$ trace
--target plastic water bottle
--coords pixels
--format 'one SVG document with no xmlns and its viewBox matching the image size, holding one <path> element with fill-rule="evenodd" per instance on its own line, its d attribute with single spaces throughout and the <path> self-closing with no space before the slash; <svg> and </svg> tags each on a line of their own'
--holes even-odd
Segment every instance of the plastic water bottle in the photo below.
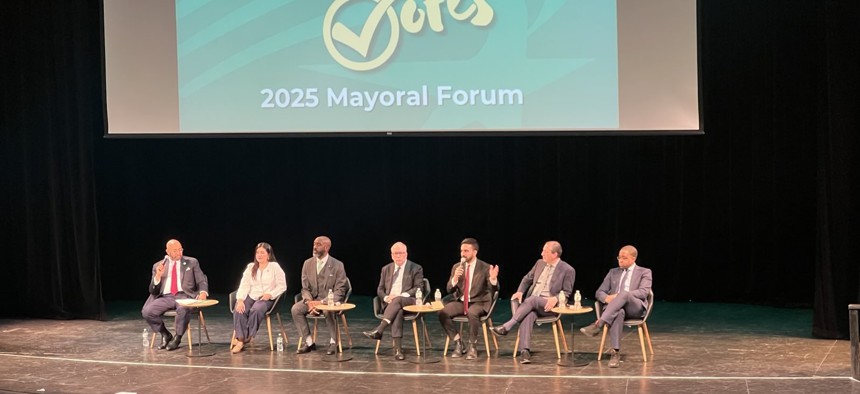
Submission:
<svg viewBox="0 0 860 394">
<path fill-rule="evenodd" d="M 423 305 L 423 293 L 420 287 L 416 291 L 415 295 L 416 301 L 416 305 L 420 306 Z"/>
<path fill-rule="evenodd" d="M 327 304 L 330 306 L 334 306 L 334 295 L 332 289 L 329 289 L 328 291 L 327 300 Z"/>
<path fill-rule="evenodd" d="M 144 328 L 142 334 L 142 344 L 144 348 L 148 348 L 149 346 L 150 340 L 150 336 L 148 328 Z"/>
<path fill-rule="evenodd" d="M 276 343 L 276 348 L 278 353 L 283 353 L 284 349 L 284 341 L 282 336 L 279 332 Z"/>
<path fill-rule="evenodd" d="M 441 303 L 442 301 L 442 295 L 440 289 L 437 288 L 435 292 L 435 297 L 434 295 L 435 300 L 437 303 Z"/>
<path fill-rule="evenodd" d="M 574 308 L 577 309 L 581 308 L 581 295 L 579 290 L 576 290 L 574 297 Z"/>
<path fill-rule="evenodd" d="M 560 291 L 558 297 L 558 306 L 563 308 L 566 304 L 566 297 L 564 292 L 562 291 Z"/>
</svg>

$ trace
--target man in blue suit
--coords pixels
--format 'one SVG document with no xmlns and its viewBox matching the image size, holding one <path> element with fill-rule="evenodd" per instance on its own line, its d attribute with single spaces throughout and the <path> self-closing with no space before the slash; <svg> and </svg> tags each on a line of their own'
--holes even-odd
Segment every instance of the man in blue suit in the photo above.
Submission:
<svg viewBox="0 0 860 394">
<path fill-rule="evenodd" d="M 652 282 L 652 273 L 650 269 L 638 266 L 635 262 L 638 255 L 637 249 L 630 244 L 620 249 L 617 259 L 619 267 L 610 270 L 596 293 L 596 299 L 605 304 L 601 317 L 594 323 L 580 329 L 585 335 L 594 336 L 600 333 L 604 325 L 609 325 L 609 333 L 611 346 L 609 367 L 616 368 L 620 366 L 620 340 L 624 321 L 626 316 L 637 318 L 644 317 L 647 305 L 647 297 L 651 290 Z"/>
<path fill-rule="evenodd" d="M 573 290 L 575 278 L 575 271 L 573 267 L 560 259 L 562 248 L 558 241 L 549 241 L 543 247 L 541 254 L 542 258 L 538 260 L 530 271 L 522 280 L 516 293 L 512 294 L 512 300 L 517 298 L 521 303 L 510 320 L 502 325 L 493 327 L 492 332 L 497 335 L 506 335 L 515 325 L 519 324 L 520 343 L 519 347 L 521 363 L 526 364 L 530 363 L 530 340 L 533 326 L 538 317 L 552 316 L 551 309 L 558 304 L 558 293 L 563 292 L 568 300 Z M 524 301 L 522 295 L 527 295 Z"/>
</svg>

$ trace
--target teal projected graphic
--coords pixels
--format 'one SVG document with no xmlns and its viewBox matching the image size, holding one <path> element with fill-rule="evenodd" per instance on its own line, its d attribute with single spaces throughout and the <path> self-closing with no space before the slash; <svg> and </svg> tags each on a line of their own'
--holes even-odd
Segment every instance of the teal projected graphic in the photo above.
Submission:
<svg viewBox="0 0 860 394">
<path fill-rule="evenodd" d="M 181 132 L 310 132 L 540 130 L 617 128 L 618 124 L 618 87 L 616 3 L 612 0 L 262 0 L 242 2 L 176 0 L 179 97 Z"/>
</svg>

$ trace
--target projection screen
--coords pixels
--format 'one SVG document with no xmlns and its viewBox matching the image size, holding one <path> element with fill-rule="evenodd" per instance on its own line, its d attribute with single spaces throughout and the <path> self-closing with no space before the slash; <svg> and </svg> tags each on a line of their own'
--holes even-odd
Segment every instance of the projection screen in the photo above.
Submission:
<svg viewBox="0 0 860 394">
<path fill-rule="evenodd" d="M 381 134 L 507 134 L 700 133 L 696 0 L 264 0 L 248 1 L 146 0 L 103 0 L 106 109 L 109 136 L 240 134 L 332 135 Z"/>
</svg>

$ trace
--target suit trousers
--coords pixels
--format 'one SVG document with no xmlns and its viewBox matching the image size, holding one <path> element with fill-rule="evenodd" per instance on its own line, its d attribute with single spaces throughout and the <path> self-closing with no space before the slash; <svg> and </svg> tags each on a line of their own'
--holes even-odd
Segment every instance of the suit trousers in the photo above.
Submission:
<svg viewBox="0 0 860 394">
<path fill-rule="evenodd" d="M 235 310 L 233 314 L 234 329 L 236 333 L 236 337 L 247 341 L 249 338 L 253 338 L 257 333 L 261 322 L 265 317 L 267 312 L 274 302 L 273 300 L 255 300 L 250 297 L 246 297 L 244 301 L 245 311 L 241 313 Z"/>
<path fill-rule="evenodd" d="M 458 333 L 454 326 L 453 317 L 464 315 L 463 301 L 456 300 L 448 303 L 438 314 L 439 320 L 449 338 L 453 340 Z M 490 305 L 486 302 L 470 302 L 469 307 L 469 312 L 467 316 L 469 324 L 469 343 L 477 343 L 481 325 L 480 318 L 487 314 L 486 308 Z"/>
<path fill-rule="evenodd" d="M 305 340 L 306 338 L 311 336 L 311 333 L 306 316 L 309 311 L 308 305 L 300 302 L 293 305 L 291 309 L 291 314 L 297 330 L 300 334 L 301 340 Z M 330 338 L 336 342 L 337 340 L 336 313 L 326 313 L 325 315 L 326 325 L 330 333 Z"/>
<path fill-rule="evenodd" d="M 613 349 L 620 349 L 620 340 L 623 328 L 623 323 L 626 316 L 636 317 L 640 317 L 644 316 L 645 310 L 642 300 L 632 297 L 629 292 L 622 292 L 617 294 L 615 298 L 603 308 L 600 320 L 611 327 L 609 329 L 610 343 Z"/>
<path fill-rule="evenodd" d="M 391 330 L 391 336 L 394 338 L 402 338 L 403 334 L 403 318 L 404 316 L 403 307 L 409 305 L 415 305 L 415 298 L 399 296 L 386 305 L 382 316 L 390 322 Z"/>
<path fill-rule="evenodd" d="M 522 302 L 510 320 L 503 325 L 507 331 L 511 331 L 516 324 L 519 324 L 519 334 L 520 338 L 519 347 L 517 350 L 530 349 L 530 341 L 533 328 L 535 322 L 539 317 L 554 316 L 554 313 L 544 311 L 547 302 L 547 298 L 536 296 L 530 296 Z"/>
<path fill-rule="evenodd" d="M 175 296 L 171 295 L 162 295 L 158 297 L 151 296 L 144 305 L 141 312 L 143 317 L 151 327 L 154 333 L 156 332 L 163 333 L 166 329 L 163 322 L 162 314 L 168 311 L 172 310 L 176 311 L 175 325 L 174 330 L 177 335 L 184 335 L 192 316 L 189 312 L 193 309 L 181 306 L 175 302 L 178 299 L 183 299 L 188 298 L 184 293 L 180 293 Z"/>
</svg>

